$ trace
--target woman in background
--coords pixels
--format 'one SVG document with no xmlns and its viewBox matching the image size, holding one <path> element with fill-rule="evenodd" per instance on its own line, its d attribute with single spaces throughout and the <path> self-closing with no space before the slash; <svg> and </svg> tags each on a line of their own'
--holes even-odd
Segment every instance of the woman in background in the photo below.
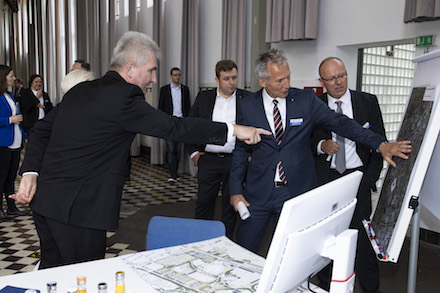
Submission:
<svg viewBox="0 0 440 293">
<path fill-rule="evenodd" d="M 15 193 L 14 187 L 14 183 L 17 173 L 20 157 L 20 153 L 25 135 L 19 123 L 23 120 L 23 116 L 20 114 L 12 93 L 7 91 L 8 86 L 13 86 L 16 79 L 12 70 L 9 66 L 0 65 L 0 221 L 11 220 L 7 215 L 17 215 L 21 216 L 26 214 L 18 210 L 13 199 L 8 198 L 9 195 Z M 7 204 L 7 211 L 5 215 L 2 206 L 2 197 L 5 197 Z"/>
<path fill-rule="evenodd" d="M 21 90 L 21 94 L 20 105 L 23 116 L 23 120 L 22 127 L 28 136 L 31 128 L 35 125 L 36 121 L 43 119 L 47 113 L 53 109 L 53 106 L 51 102 L 47 93 L 43 91 L 43 80 L 41 76 L 37 74 L 32 74 L 29 80 L 29 88 Z"/>
</svg>

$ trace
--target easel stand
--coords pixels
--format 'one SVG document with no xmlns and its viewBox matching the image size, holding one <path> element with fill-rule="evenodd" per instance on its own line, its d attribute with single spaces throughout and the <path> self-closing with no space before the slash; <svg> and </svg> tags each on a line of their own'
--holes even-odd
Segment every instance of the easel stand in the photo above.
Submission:
<svg viewBox="0 0 440 293">
<path fill-rule="evenodd" d="M 411 221 L 411 233 L 410 246 L 409 261 L 408 274 L 407 293 L 416 293 L 416 279 L 417 275 L 418 257 L 419 244 L 420 224 L 420 208 L 418 204 L 414 208 L 414 212 Z"/>
</svg>

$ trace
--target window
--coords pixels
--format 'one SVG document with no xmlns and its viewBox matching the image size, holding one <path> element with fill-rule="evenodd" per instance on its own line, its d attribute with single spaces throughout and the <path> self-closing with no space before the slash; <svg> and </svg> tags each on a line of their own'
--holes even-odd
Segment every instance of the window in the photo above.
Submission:
<svg viewBox="0 0 440 293">
<path fill-rule="evenodd" d="M 393 141 L 396 139 L 398 132 L 409 96 L 414 74 L 414 65 L 411 60 L 414 58 L 415 48 L 415 44 L 404 44 L 406 45 L 385 46 L 381 47 L 365 48 L 361 51 L 362 70 L 361 89 L 362 91 L 377 95 L 383 118 L 386 134 L 389 141 Z M 384 169 L 378 182 L 378 186 L 382 186 L 381 185 L 384 174 Z"/>
</svg>

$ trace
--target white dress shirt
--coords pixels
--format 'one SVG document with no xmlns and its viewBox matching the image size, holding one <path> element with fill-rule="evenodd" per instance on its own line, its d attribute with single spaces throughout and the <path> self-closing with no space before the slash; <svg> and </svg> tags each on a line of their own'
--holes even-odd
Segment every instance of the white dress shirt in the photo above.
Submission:
<svg viewBox="0 0 440 293">
<path fill-rule="evenodd" d="M 274 117 L 273 112 L 274 104 L 273 102 L 274 98 L 270 97 L 266 90 L 264 88 L 262 93 L 263 97 L 263 103 L 266 116 L 268 122 L 270 126 L 272 132 L 275 138 L 275 132 Z M 277 104 L 281 117 L 282 120 L 283 132 L 286 128 L 286 99 L 284 98 L 278 98 L 277 96 L 276 100 L 278 101 L 278 106 Z M 282 180 L 280 179 L 279 172 L 279 166 L 280 164 L 278 162 L 277 166 L 277 170 L 275 173 L 274 182 L 281 182 Z"/>
<path fill-rule="evenodd" d="M 171 93 L 173 105 L 173 113 L 172 115 L 176 117 L 183 117 L 182 106 L 181 87 L 180 83 L 177 87 L 172 83 L 170 83 Z"/>
<path fill-rule="evenodd" d="M 44 118 L 45 117 L 45 113 L 43 108 L 38 108 L 38 118 L 36 119 L 40 120 Z M 44 100 L 42 95 L 39 99 L 38 97 L 38 99 L 42 106 L 43 104 L 44 106 Z M 39 91 L 36 91 L 32 90 L 33 93 L 36 97 L 38 92 Z"/>
<path fill-rule="evenodd" d="M 345 147 L 346 169 L 354 169 L 363 166 L 363 164 L 359 156 L 356 151 L 356 143 L 348 138 L 345 138 Z M 341 101 L 341 107 L 343 114 L 352 119 L 353 119 L 353 110 L 350 91 L 347 89 L 346 93 L 340 98 L 336 99 L 327 94 L 328 98 L 328 107 L 336 112 L 337 106 L 336 101 Z M 319 142 L 317 152 L 318 150 L 318 154 L 325 154 L 321 149 L 321 147 L 323 140 Z M 335 156 L 332 156 L 331 168 L 334 169 L 336 168 L 335 160 Z M 336 142 L 336 133 L 332 132 L 332 140 Z"/>
<path fill-rule="evenodd" d="M 13 149 L 17 149 L 21 146 L 22 140 L 22 133 L 20 130 L 19 124 L 15 123 L 14 126 L 14 138 L 13 143 L 7 148 Z M 17 109 L 16 105 L 13 100 L 9 95 L 8 93 L 5 93 L 3 94 L 7 101 L 12 111 L 12 116 L 18 115 L 17 114 Z M 9 119 L 9 123 L 11 124 L 11 119 Z"/>
<path fill-rule="evenodd" d="M 212 121 L 219 122 L 234 124 L 236 123 L 236 90 L 229 98 L 225 98 L 219 94 L 218 90 L 217 88 L 217 93 L 212 116 Z M 224 146 L 209 144 L 206 145 L 205 150 L 206 152 L 219 153 L 231 153 L 235 147 L 236 138 L 233 136 L 228 138 L 228 139 Z"/>
</svg>

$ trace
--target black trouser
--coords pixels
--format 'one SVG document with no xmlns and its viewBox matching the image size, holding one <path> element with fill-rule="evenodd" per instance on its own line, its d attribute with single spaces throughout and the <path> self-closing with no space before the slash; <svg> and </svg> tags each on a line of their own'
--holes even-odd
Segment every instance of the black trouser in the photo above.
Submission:
<svg viewBox="0 0 440 293">
<path fill-rule="evenodd" d="M 8 198 L 9 195 L 15 193 L 14 186 L 14 182 L 16 178 L 18 168 L 20 159 L 20 149 L 10 149 L 7 147 L 0 147 L 0 209 L 1 207 L 1 196 L 4 195 L 8 206 L 8 210 L 12 210 L 16 208 L 14 200 Z"/>
<path fill-rule="evenodd" d="M 237 214 L 229 202 L 229 176 L 232 159 L 232 154 L 226 154 L 206 153 L 201 156 L 198 162 L 198 195 L 195 212 L 195 218 L 202 219 L 214 219 L 215 206 L 220 187 L 222 187 L 222 221 L 226 227 L 226 233 L 229 238 L 233 239 Z"/>
<path fill-rule="evenodd" d="M 45 217 L 34 212 L 33 215 L 35 225 L 40 239 L 41 257 L 40 269 L 48 268 L 68 264 L 99 259 L 104 259 L 106 247 L 106 231 L 76 226 L 67 224 L 51 219 Z"/>
</svg>

